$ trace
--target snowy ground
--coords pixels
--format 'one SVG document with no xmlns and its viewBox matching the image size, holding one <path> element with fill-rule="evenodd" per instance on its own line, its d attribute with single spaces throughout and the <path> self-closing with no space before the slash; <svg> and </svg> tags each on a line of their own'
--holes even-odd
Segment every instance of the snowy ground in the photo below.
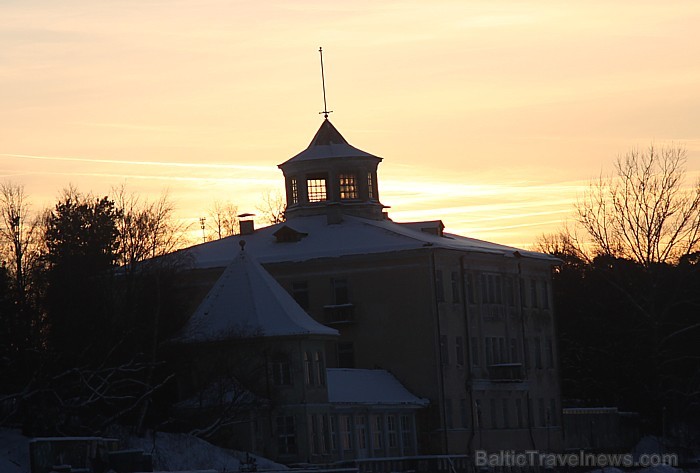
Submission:
<svg viewBox="0 0 700 473">
<path fill-rule="evenodd" d="M 240 470 L 241 459 L 245 460 L 245 453 L 237 452 L 217 447 L 202 440 L 185 434 L 178 434 L 158 433 L 154 442 L 153 435 L 146 438 L 131 437 L 123 448 L 137 448 L 153 455 L 154 471 L 214 471 L 218 473 L 229 472 L 236 472 Z M 7 429 L 0 429 L 0 473 L 30 473 L 29 456 L 29 438 L 22 436 L 19 430 Z M 286 467 L 261 457 L 256 457 L 258 470 L 284 470 Z"/>
</svg>

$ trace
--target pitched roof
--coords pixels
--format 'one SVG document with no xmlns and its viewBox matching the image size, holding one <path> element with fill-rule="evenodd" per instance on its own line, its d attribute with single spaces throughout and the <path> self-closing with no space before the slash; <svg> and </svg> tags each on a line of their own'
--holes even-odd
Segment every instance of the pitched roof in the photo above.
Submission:
<svg viewBox="0 0 700 473">
<path fill-rule="evenodd" d="M 202 268 L 227 266 L 242 239 L 246 241 L 246 251 L 250 250 L 261 263 L 299 262 L 320 258 L 327 258 L 423 249 L 427 247 L 441 248 L 502 256 L 507 258 L 524 257 L 540 260 L 551 263 L 559 263 L 558 259 L 549 255 L 447 233 L 442 236 L 420 231 L 421 224 L 404 225 L 388 220 L 374 220 L 345 215 L 341 223 L 334 225 L 328 225 L 326 215 L 292 217 L 284 223 L 258 229 L 251 235 L 237 235 L 197 245 L 185 250 L 193 259 L 195 267 Z M 279 243 L 273 234 L 285 226 L 297 232 L 307 234 L 304 238 L 292 243 Z"/>
<path fill-rule="evenodd" d="M 265 336 L 330 335 L 339 335 L 336 330 L 321 324 L 312 319 L 255 259 L 245 251 L 240 251 L 230 263 L 174 341 L 184 343 L 192 343 L 218 341 L 239 338 L 249 338 Z"/>
<path fill-rule="evenodd" d="M 369 157 L 382 160 L 380 158 L 350 145 L 347 141 L 332 124 L 326 117 L 307 148 L 279 166 L 283 166 L 291 162 L 295 162 L 328 158 L 361 157 Z"/>
<path fill-rule="evenodd" d="M 354 369 L 327 369 L 328 399 L 330 403 L 341 404 L 371 404 L 425 406 L 430 402 L 426 399 L 418 398 L 410 392 L 391 374 L 384 370 Z"/>
</svg>

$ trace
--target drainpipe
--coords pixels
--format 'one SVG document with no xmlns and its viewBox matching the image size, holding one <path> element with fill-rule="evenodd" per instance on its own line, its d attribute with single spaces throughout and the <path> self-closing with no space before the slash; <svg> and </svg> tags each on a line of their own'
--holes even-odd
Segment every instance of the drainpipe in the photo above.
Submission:
<svg viewBox="0 0 700 473">
<path fill-rule="evenodd" d="M 441 417 L 443 429 L 443 448 L 445 456 L 449 454 L 449 447 L 447 429 L 447 421 L 444 374 L 444 365 L 442 355 L 442 348 L 440 344 L 442 335 L 440 320 L 439 303 L 437 297 L 437 283 L 435 259 L 435 251 L 431 250 L 430 255 L 433 283 L 433 294 L 435 314 L 436 318 L 438 340 L 438 356 L 440 383 Z M 443 280 L 443 287 L 444 285 L 444 278 Z"/>
<path fill-rule="evenodd" d="M 472 452 L 472 444 L 476 428 L 475 417 L 471 408 L 474 402 L 473 395 L 472 375 L 471 354 L 471 344 L 468 314 L 468 295 L 465 289 L 465 268 L 464 261 L 465 255 L 460 255 L 460 276 L 461 286 L 460 290 L 462 297 L 462 308 L 465 328 L 464 330 L 465 334 L 466 366 L 467 371 L 466 373 L 465 388 L 467 393 L 470 410 L 471 430 L 467 444 L 467 451 Z"/>
</svg>

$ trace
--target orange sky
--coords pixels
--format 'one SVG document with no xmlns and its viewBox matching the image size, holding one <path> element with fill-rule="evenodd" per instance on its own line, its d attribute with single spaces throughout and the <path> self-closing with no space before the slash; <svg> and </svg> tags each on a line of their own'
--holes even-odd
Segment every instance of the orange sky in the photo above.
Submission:
<svg viewBox="0 0 700 473">
<path fill-rule="evenodd" d="M 0 5 L 0 178 L 24 184 L 36 207 L 52 204 L 60 189 L 71 183 L 99 194 L 125 182 L 132 191 L 154 196 L 167 188 L 181 218 L 194 222 L 217 200 L 232 200 L 243 211 L 253 211 L 264 190 L 282 188 L 282 174 L 275 166 L 305 148 L 321 122 L 322 99 L 317 49 L 323 45 L 331 120 L 352 145 L 385 158 L 379 169 L 380 196 L 396 221 L 442 218 L 450 232 L 527 247 L 537 235 L 554 230 L 571 215 L 572 203 L 588 181 L 630 147 L 675 142 L 687 146 L 689 169 L 696 176 L 700 163 L 700 3 L 648 1 L 361 1 L 100 0 L 4 0 Z"/>
</svg>

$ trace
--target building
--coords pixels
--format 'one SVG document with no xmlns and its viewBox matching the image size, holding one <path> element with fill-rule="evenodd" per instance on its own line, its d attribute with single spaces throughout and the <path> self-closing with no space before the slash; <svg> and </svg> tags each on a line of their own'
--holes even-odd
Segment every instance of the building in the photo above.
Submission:
<svg viewBox="0 0 700 473">
<path fill-rule="evenodd" d="M 307 148 L 279 166 L 284 175 L 287 199 L 286 222 L 255 230 L 250 221 L 241 226 L 242 234 L 189 248 L 200 282 L 214 284 L 245 241 L 245 252 L 261 264 L 313 320 L 338 332 L 322 344 L 329 380 L 343 372 L 334 369 L 385 370 L 414 396 L 430 403 L 417 411 L 417 452 L 427 454 L 459 454 L 481 449 L 494 451 L 503 449 L 555 451 L 562 448 L 560 394 L 551 289 L 551 271 L 559 261 L 550 256 L 447 233 L 441 221 L 398 223 L 389 219 L 379 198 L 378 166 L 382 159 L 351 146 L 326 118 Z M 385 414 L 380 420 L 349 412 L 354 437 L 347 440 L 360 444 L 359 432 L 385 439 L 392 433 Z M 383 456 L 390 452 L 382 449 L 351 449 L 358 456 Z M 296 432 L 298 444 L 315 442 L 313 432 Z M 339 458 L 337 452 L 327 457 L 310 457 L 310 462 Z"/>
</svg>

